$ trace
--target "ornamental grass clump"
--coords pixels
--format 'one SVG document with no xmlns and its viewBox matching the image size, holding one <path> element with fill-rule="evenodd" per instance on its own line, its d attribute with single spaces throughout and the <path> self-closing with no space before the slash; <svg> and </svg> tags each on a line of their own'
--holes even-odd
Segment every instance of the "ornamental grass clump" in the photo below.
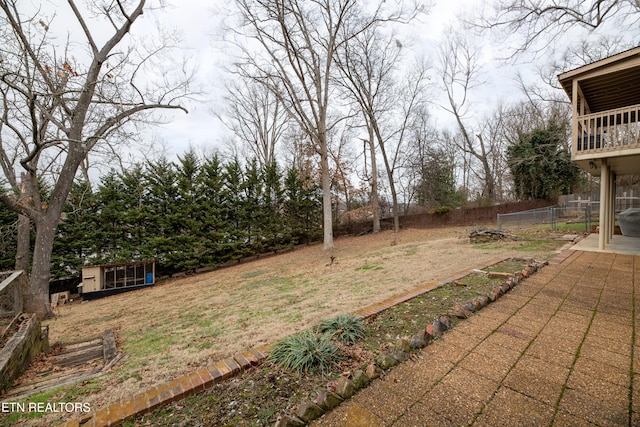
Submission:
<svg viewBox="0 0 640 427">
<path fill-rule="evenodd" d="M 365 327 L 363 319 L 361 317 L 353 315 L 339 315 L 333 318 L 322 320 L 319 327 L 319 332 L 327 334 L 338 340 L 349 344 L 353 344 L 365 337 Z"/>
<path fill-rule="evenodd" d="M 306 331 L 289 336 L 276 343 L 272 348 L 269 355 L 269 360 L 287 369 L 293 370 L 299 373 L 309 372 L 323 374 L 330 371 L 331 367 L 337 364 L 340 358 L 339 350 L 335 343 L 331 341 L 331 336 L 326 334 L 318 334 L 311 331 Z"/>
</svg>

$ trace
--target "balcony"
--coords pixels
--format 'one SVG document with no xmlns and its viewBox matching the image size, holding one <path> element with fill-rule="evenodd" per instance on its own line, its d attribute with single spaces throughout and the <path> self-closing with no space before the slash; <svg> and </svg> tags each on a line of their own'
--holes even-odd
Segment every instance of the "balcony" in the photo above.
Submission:
<svg viewBox="0 0 640 427">
<path fill-rule="evenodd" d="M 638 174 L 640 170 L 640 84 L 640 46 L 627 51 L 561 74 L 559 80 L 572 104 L 572 160 L 589 173 L 596 176 L 600 175 L 603 161 L 607 162 L 612 171 L 618 175 Z"/>
<path fill-rule="evenodd" d="M 572 152 L 572 157 L 587 155 L 594 158 L 593 154 L 606 153 L 607 156 L 624 155 L 625 150 L 640 148 L 640 104 L 633 106 L 597 113 L 583 115 L 576 118 L 578 131 L 573 137 Z"/>
<path fill-rule="evenodd" d="M 598 244 L 598 250 L 604 251 L 613 240 L 613 231 L 615 223 L 615 192 L 618 175 L 640 175 L 640 46 L 563 73 L 558 76 L 559 81 L 571 102 L 572 118 L 572 160 L 589 174 L 600 177 L 600 210 Z"/>
</svg>

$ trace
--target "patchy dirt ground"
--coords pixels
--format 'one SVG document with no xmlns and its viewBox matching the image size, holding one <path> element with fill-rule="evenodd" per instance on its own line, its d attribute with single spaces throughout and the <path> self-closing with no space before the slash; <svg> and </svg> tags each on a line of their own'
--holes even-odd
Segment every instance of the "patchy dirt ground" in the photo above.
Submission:
<svg viewBox="0 0 640 427">
<path fill-rule="evenodd" d="M 51 343 L 73 341 L 100 334 L 107 329 L 115 329 L 120 349 L 127 357 L 110 374 L 57 392 L 60 398 L 88 402 L 96 408 L 241 351 L 275 341 L 285 336 L 317 324 L 322 319 L 359 309 L 429 282 L 441 280 L 462 270 L 486 264 L 491 259 L 525 255 L 545 260 L 560 246 L 556 241 L 544 246 L 523 247 L 524 242 L 507 242 L 473 245 L 468 242 L 468 230 L 461 228 L 401 231 L 393 246 L 394 236 L 390 232 L 335 240 L 335 250 L 324 251 L 321 245 L 304 247 L 289 253 L 264 258 L 217 271 L 163 282 L 151 288 L 80 304 L 72 304 L 60 307 L 56 318 L 48 322 Z"/>
</svg>

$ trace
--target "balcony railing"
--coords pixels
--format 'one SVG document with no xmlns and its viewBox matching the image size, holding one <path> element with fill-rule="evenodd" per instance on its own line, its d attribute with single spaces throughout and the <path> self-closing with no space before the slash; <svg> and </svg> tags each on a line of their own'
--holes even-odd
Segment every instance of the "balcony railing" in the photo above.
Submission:
<svg viewBox="0 0 640 427">
<path fill-rule="evenodd" d="M 640 148 L 640 104 L 628 107 L 597 113 L 578 116 L 578 131 L 573 140 L 573 154 L 581 154 L 618 151 L 633 148 Z"/>
</svg>

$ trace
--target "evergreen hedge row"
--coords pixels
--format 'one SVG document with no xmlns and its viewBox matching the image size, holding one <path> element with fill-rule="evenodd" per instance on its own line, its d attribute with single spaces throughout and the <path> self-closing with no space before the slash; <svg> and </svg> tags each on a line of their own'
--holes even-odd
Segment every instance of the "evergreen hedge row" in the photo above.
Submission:
<svg viewBox="0 0 640 427">
<path fill-rule="evenodd" d="M 319 239 L 321 235 L 321 195 L 317 185 L 295 168 L 281 169 L 275 164 L 261 167 L 253 160 L 243 167 L 237 159 L 223 162 L 216 156 L 202 160 L 192 152 L 188 152 L 175 163 L 164 159 L 137 166 L 124 173 L 111 172 L 102 177 L 96 190 L 84 182 L 75 182 L 59 227 L 52 260 L 52 277 L 66 277 L 79 273 L 82 265 L 156 259 L 157 275 L 169 275 L 204 267 L 214 267 L 252 255 L 270 252 Z M 15 232 L 0 257 L 1 269 L 12 269 L 15 255 Z M 4 208 L 0 212 L 0 230 L 10 237 L 16 216 Z"/>
</svg>

